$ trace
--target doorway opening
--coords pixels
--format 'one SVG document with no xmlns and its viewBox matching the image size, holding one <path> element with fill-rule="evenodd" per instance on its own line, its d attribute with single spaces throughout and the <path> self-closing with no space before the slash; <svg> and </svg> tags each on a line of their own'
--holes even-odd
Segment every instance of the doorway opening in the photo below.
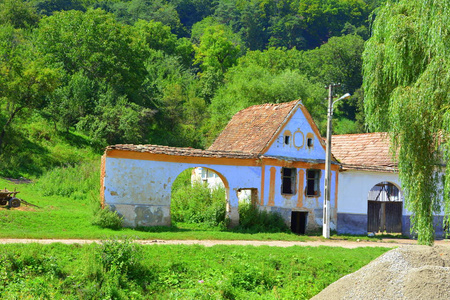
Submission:
<svg viewBox="0 0 450 300">
<path fill-rule="evenodd" d="M 259 202 L 258 193 L 258 189 L 254 188 L 241 188 L 237 190 L 237 194 L 239 202 L 239 206 L 242 202 L 242 204 L 249 204 L 254 207 L 256 207 Z"/>
<path fill-rule="evenodd" d="M 293 211 L 291 214 L 291 230 L 293 233 L 300 234 L 305 234 L 306 232 L 307 218 L 308 212 Z"/>
<path fill-rule="evenodd" d="M 390 182 L 385 181 L 377 184 L 369 191 L 368 198 L 368 210 L 367 214 L 368 220 L 368 232 L 381 233 L 402 233 L 402 218 L 403 202 L 401 193 L 397 186 Z"/>
</svg>

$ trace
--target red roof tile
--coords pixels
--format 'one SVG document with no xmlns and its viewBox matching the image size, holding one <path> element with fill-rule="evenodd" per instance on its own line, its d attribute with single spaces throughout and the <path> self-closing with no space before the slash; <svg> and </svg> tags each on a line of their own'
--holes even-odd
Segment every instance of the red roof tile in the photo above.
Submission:
<svg viewBox="0 0 450 300">
<path fill-rule="evenodd" d="M 367 133 L 365 134 L 357 134 L 335 135 L 332 136 L 332 152 L 334 156 L 342 165 L 342 169 L 354 169 L 369 170 L 388 171 L 392 172 L 397 170 L 397 164 L 394 160 L 390 152 L 390 145 L 388 133 Z"/>
<path fill-rule="evenodd" d="M 252 106 L 236 113 L 215 141 L 209 148 L 209 150 L 238 151 L 257 154 L 262 152 L 278 131 L 293 110 L 300 101 L 296 100 L 291 102 L 275 104 L 265 104 Z"/>
</svg>

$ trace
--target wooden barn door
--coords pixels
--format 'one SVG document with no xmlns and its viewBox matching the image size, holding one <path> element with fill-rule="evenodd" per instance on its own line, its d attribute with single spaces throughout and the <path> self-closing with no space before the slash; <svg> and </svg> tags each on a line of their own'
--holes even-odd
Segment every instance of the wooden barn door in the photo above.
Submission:
<svg viewBox="0 0 450 300">
<path fill-rule="evenodd" d="M 376 232 L 380 231 L 381 227 L 381 205 L 382 203 L 378 201 L 370 201 L 369 199 L 368 204 L 368 227 L 367 231 L 370 232 Z"/>
<path fill-rule="evenodd" d="M 378 183 L 369 193 L 368 206 L 368 232 L 375 232 L 398 233 L 402 233 L 402 214 L 403 204 L 400 193 L 397 187 L 391 183 L 387 182 Z"/>
</svg>

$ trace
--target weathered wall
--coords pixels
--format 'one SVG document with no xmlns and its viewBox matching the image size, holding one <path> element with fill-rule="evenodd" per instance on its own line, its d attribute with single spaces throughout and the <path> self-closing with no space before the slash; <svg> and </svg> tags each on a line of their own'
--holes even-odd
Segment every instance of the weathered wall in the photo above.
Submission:
<svg viewBox="0 0 450 300">
<path fill-rule="evenodd" d="M 338 224 L 337 231 L 342 234 L 367 234 L 367 226 L 368 220 L 367 216 L 368 204 L 368 193 L 375 185 L 381 182 L 386 181 L 393 183 L 402 191 L 398 174 L 394 173 L 382 172 L 354 171 L 347 171 L 339 173 L 338 200 L 339 198 L 337 220 Z M 410 227 L 410 220 L 411 212 L 406 209 L 405 205 L 403 205 L 402 216 L 402 235 L 411 236 Z M 443 219 L 443 211 L 441 214 L 434 217 L 434 224 L 436 231 L 436 237 L 440 238 L 444 236 Z"/>
<path fill-rule="evenodd" d="M 338 233 L 357 234 L 367 234 L 367 223 L 368 195 L 370 190 L 377 184 L 384 181 L 388 181 L 396 185 L 401 191 L 398 174 L 386 172 L 351 171 L 350 171 L 344 171 L 339 174 L 338 195 L 338 213 L 337 220 L 338 224 L 337 229 Z M 407 213 L 406 209 L 403 207 L 403 214 Z"/>
<path fill-rule="evenodd" d="M 232 223 L 238 222 L 238 206 L 237 189 L 242 188 L 259 188 L 261 180 L 259 176 L 260 172 L 260 167 L 238 166 L 206 164 L 184 163 L 130 159 L 106 157 L 105 162 L 104 193 L 104 202 L 123 216 L 125 226 L 133 227 L 140 226 L 170 225 L 170 200 L 173 181 L 185 169 L 199 166 L 211 169 L 223 177 L 228 196 L 229 212 Z"/>
<path fill-rule="evenodd" d="M 306 231 L 312 231 L 320 229 L 323 224 L 323 218 L 324 184 L 325 178 L 324 164 L 312 164 L 309 166 L 300 167 L 303 163 L 294 163 L 288 167 L 297 167 L 297 184 L 295 194 L 291 195 L 282 194 L 281 190 L 282 180 L 282 166 L 266 165 L 263 167 L 264 171 L 263 182 L 263 190 L 261 204 L 267 211 L 275 211 L 281 213 L 289 226 L 291 222 L 291 211 L 299 211 L 308 212 L 307 225 Z M 306 192 L 307 182 L 306 173 L 308 169 L 321 169 L 319 189 L 319 194 L 315 196 L 306 196 Z M 332 230 L 336 229 L 337 216 L 336 199 L 337 192 L 336 189 L 336 175 L 337 171 L 333 170 L 331 178 L 331 223 L 330 225 Z"/>
</svg>

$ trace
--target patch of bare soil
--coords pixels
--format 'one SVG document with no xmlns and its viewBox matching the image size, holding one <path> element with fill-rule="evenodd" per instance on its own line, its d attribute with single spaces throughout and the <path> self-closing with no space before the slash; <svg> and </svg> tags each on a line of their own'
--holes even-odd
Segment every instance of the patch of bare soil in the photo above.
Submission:
<svg viewBox="0 0 450 300">
<path fill-rule="evenodd" d="M 407 245 L 390 251 L 386 253 L 359 270 L 340 279 L 332 284 L 312 299 L 425 299 L 450 299 L 450 246 L 446 245 L 436 245 L 432 247 L 415 245 L 411 246 Z"/>
<path fill-rule="evenodd" d="M 21 207 L 12 208 L 14 207 L 9 208 L 6 206 L 0 206 L 0 211 L 5 210 L 11 210 L 28 211 L 36 211 L 36 209 L 37 208 L 24 205 L 19 206 Z"/>
</svg>

